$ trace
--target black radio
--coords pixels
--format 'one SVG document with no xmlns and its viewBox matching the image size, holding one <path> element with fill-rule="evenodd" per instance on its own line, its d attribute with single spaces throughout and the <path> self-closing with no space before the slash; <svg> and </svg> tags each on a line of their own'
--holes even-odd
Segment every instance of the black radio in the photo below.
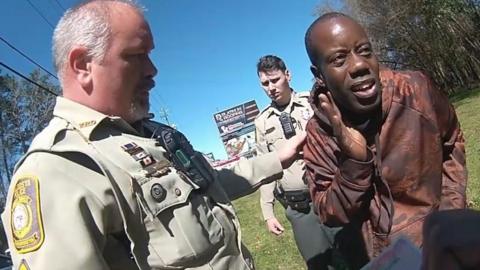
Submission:
<svg viewBox="0 0 480 270">
<path fill-rule="evenodd" d="M 155 137 L 161 146 L 163 146 L 169 155 L 169 159 L 172 161 L 176 168 L 184 173 L 197 185 L 203 190 L 207 189 L 209 185 L 214 179 L 214 173 L 212 167 L 201 153 L 194 150 L 192 146 L 185 136 L 180 132 L 166 125 L 155 123 L 157 126 L 153 132 L 153 137 Z"/>
<path fill-rule="evenodd" d="M 286 140 L 296 135 L 295 129 L 293 124 L 295 120 L 293 119 L 292 118 L 289 113 L 285 112 L 282 112 L 279 118 Z"/>
</svg>

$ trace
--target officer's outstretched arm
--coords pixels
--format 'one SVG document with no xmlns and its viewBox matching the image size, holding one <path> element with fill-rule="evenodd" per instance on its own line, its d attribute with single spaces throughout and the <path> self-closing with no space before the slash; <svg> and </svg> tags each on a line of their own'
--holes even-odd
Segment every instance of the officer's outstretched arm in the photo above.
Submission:
<svg viewBox="0 0 480 270">
<path fill-rule="evenodd" d="M 305 142 L 306 134 L 300 134 L 290 140 L 288 145 L 277 152 L 266 153 L 266 154 L 248 160 L 244 159 L 240 160 L 232 169 L 223 169 L 218 171 L 217 178 L 231 200 L 250 194 L 263 184 L 276 180 L 282 177 L 284 168 L 288 168 L 293 162 L 295 160 L 299 158 L 299 152 Z"/>
</svg>

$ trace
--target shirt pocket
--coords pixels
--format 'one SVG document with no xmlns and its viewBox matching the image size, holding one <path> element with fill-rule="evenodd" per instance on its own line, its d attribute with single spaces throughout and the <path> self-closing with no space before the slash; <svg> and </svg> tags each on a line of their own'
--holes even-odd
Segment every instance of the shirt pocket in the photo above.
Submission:
<svg viewBox="0 0 480 270">
<path fill-rule="evenodd" d="M 283 143 L 282 142 L 284 137 L 283 136 L 283 131 L 281 130 L 275 130 L 275 131 L 268 135 L 267 135 L 265 139 L 268 151 L 270 152 L 279 150 Z"/>
<path fill-rule="evenodd" d="M 191 265 L 207 255 L 212 254 L 223 244 L 224 230 L 218 220 L 213 213 L 213 202 L 205 195 L 196 189 L 181 172 L 172 171 L 167 175 L 157 178 L 156 177 L 137 179 L 141 187 L 141 192 L 136 192 L 137 200 L 145 214 L 144 222 L 149 238 L 149 249 L 150 253 L 148 259 L 149 265 L 154 268 L 159 267 L 178 267 L 182 269 L 187 265 Z"/>
</svg>

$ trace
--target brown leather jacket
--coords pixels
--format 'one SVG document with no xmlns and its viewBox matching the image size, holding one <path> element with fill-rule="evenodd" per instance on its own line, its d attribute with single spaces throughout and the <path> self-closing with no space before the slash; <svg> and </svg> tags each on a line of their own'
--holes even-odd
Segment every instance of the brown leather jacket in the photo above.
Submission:
<svg viewBox="0 0 480 270">
<path fill-rule="evenodd" d="M 312 197 L 321 221 L 331 226 L 343 226 L 358 231 L 359 247 L 347 248 L 351 255 L 358 258 L 362 253 L 358 248 L 363 249 L 366 260 L 378 255 L 382 249 L 402 233 L 420 247 L 422 244 L 421 229 L 425 216 L 432 212 L 440 209 L 463 208 L 467 205 L 465 196 L 467 176 L 465 161 L 464 139 L 454 109 L 449 103 L 447 97 L 441 93 L 425 75 L 419 72 L 400 72 L 384 69 L 379 73 L 383 84 L 381 117 L 379 109 L 378 119 L 361 131 L 369 143 L 370 160 L 366 162 L 354 160 L 342 154 L 332 133 L 330 123 L 318 105 L 318 95 L 326 89 L 314 86 L 310 100 L 315 115 L 307 124 L 307 142 L 304 148 L 304 156 L 307 167 L 306 175 Z M 351 235 L 343 237 L 337 237 L 337 241 L 343 241 L 350 246 L 353 239 Z"/>
</svg>

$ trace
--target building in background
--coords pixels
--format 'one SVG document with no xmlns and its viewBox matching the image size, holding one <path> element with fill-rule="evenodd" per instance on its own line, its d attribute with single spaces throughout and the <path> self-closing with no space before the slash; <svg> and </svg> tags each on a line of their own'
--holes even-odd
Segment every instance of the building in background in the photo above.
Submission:
<svg viewBox="0 0 480 270">
<path fill-rule="evenodd" d="M 249 158 L 256 155 L 255 130 L 254 121 L 259 112 L 256 102 L 253 100 L 247 102 L 214 114 L 214 119 L 217 125 L 220 135 L 222 141 L 228 156 L 228 159 L 237 159 L 242 157 Z"/>
</svg>

